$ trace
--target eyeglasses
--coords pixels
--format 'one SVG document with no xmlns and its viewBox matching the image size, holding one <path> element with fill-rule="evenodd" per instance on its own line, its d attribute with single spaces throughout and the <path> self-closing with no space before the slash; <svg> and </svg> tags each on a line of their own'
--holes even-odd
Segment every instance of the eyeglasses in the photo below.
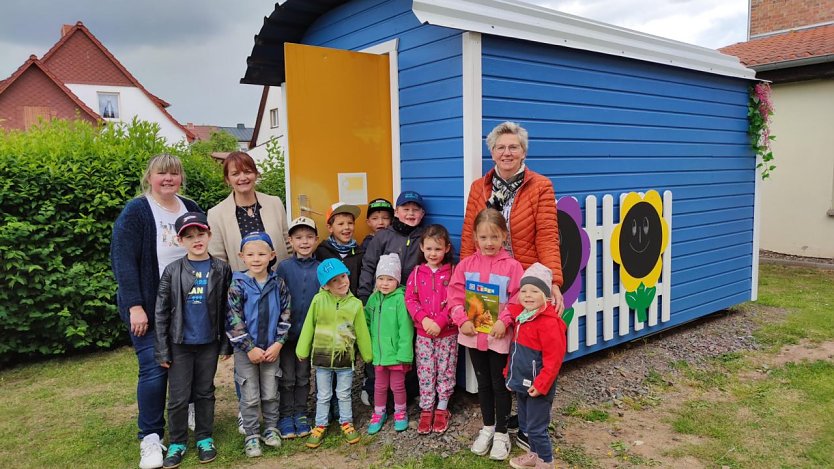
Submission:
<svg viewBox="0 0 834 469">
<path fill-rule="evenodd" d="M 512 154 L 517 154 L 522 151 L 522 147 L 516 144 L 508 145 L 498 145 L 493 147 L 493 151 L 498 154 L 502 154 L 508 150 Z"/>
</svg>

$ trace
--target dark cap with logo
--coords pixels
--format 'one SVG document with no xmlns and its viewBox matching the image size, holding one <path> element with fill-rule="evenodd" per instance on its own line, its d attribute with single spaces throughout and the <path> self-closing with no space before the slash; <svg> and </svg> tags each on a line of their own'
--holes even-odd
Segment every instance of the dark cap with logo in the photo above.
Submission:
<svg viewBox="0 0 834 469">
<path fill-rule="evenodd" d="M 206 231 L 210 231 L 206 214 L 201 212 L 187 212 L 178 218 L 175 223 L 175 229 L 177 233 L 177 236 L 181 236 L 183 231 L 189 227 L 196 226 Z"/>
</svg>

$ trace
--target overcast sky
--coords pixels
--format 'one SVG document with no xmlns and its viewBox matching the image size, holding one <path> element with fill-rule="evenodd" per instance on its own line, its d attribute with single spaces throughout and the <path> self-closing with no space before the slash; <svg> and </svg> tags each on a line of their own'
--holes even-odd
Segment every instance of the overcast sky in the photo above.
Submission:
<svg viewBox="0 0 834 469">
<path fill-rule="evenodd" d="M 148 90 L 172 104 L 168 109 L 181 123 L 207 124 L 232 126 L 239 122 L 251 127 L 255 121 L 261 90 L 258 86 L 238 84 L 246 69 L 246 57 L 251 53 L 254 35 L 260 31 L 264 17 L 273 11 L 275 1 L 245 0 L 142 0 L 3 0 L 0 22 L 0 78 L 6 78 L 32 54 L 41 57 L 59 38 L 61 25 L 82 21 L 91 31 Z M 715 48 L 746 40 L 748 0 L 525 0 L 565 12 L 648 33 L 706 47 Z"/>
</svg>

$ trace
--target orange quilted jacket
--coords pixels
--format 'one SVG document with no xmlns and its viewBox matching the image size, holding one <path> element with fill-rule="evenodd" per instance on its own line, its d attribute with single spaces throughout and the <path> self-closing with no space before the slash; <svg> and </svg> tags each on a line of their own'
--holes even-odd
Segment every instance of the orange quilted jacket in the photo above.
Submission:
<svg viewBox="0 0 834 469">
<path fill-rule="evenodd" d="M 560 255 L 556 200 L 552 184 L 549 179 L 526 168 L 524 180 L 515 195 L 509 222 L 513 255 L 525 269 L 537 261 L 552 269 L 554 283 L 562 286 L 561 259 Z M 493 168 L 483 177 L 473 182 L 470 188 L 462 231 L 460 255 L 461 259 L 474 253 L 476 247 L 474 237 L 474 220 L 478 213 L 485 208 L 492 191 L 492 178 L 496 169 Z"/>
</svg>

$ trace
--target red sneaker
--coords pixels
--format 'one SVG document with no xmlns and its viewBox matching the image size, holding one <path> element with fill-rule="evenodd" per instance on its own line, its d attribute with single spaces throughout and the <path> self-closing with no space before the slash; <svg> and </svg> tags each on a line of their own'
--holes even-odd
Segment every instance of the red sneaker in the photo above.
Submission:
<svg viewBox="0 0 834 469">
<path fill-rule="evenodd" d="M 418 434 L 427 434 L 431 433 L 432 429 L 432 420 L 434 413 L 430 410 L 422 410 L 420 416 L 417 429 Z"/>
<path fill-rule="evenodd" d="M 437 409 L 434 414 L 433 431 L 436 433 L 444 433 L 448 429 L 449 421 L 451 415 L 449 411 L 445 410 Z"/>
</svg>

